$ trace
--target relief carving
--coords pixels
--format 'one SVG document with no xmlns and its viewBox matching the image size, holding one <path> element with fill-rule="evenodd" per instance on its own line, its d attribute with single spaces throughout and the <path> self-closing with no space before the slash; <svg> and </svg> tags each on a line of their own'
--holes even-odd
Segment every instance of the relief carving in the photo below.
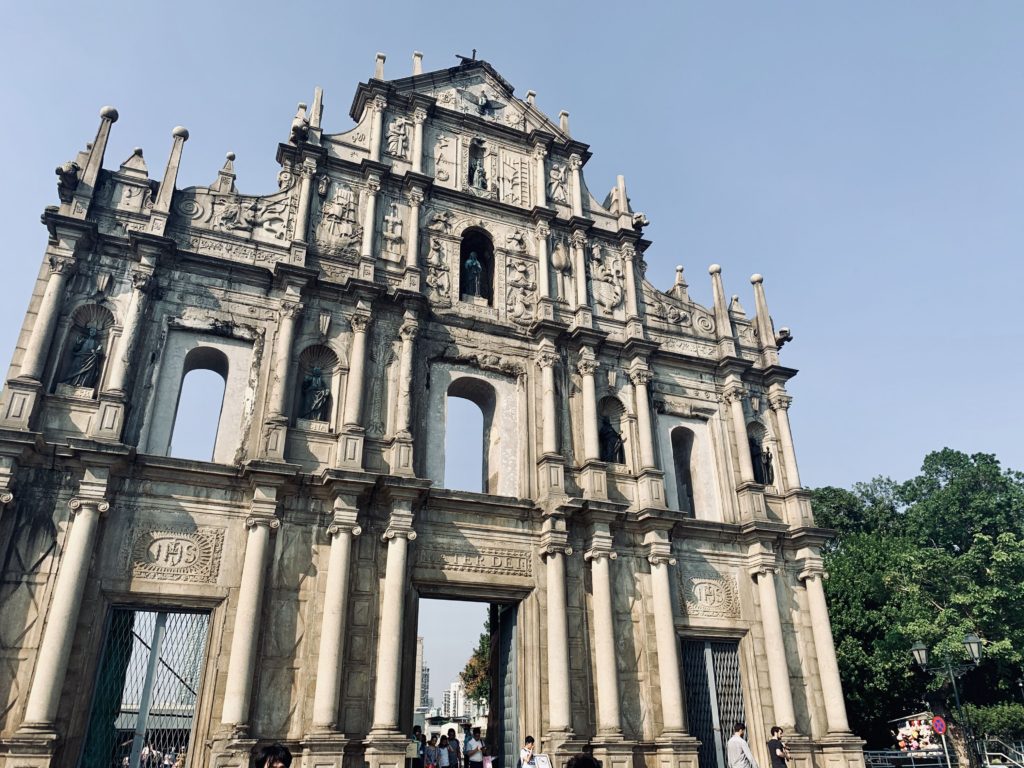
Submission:
<svg viewBox="0 0 1024 768">
<path fill-rule="evenodd" d="M 506 309 L 509 318 L 515 322 L 527 325 L 533 321 L 536 301 L 536 283 L 534 279 L 534 268 L 523 260 L 511 258 L 507 261 L 506 278 Z"/>
<path fill-rule="evenodd" d="M 617 255 L 613 254 L 606 256 L 602 247 L 595 243 L 592 247 L 590 270 L 592 281 L 592 289 L 595 301 L 602 307 L 604 314 L 611 315 L 615 309 L 622 304 L 624 296 L 624 274 L 621 260 Z"/>
<path fill-rule="evenodd" d="M 444 247 L 440 239 L 435 237 L 431 239 L 430 247 L 427 256 L 427 268 L 426 283 L 434 292 L 436 297 L 442 301 L 451 303 L 451 296 L 450 269 Z"/>
<path fill-rule="evenodd" d="M 122 559 L 125 569 L 132 578 L 203 583 L 216 583 L 219 573 L 225 529 L 216 527 L 180 528 L 167 528 L 160 526 L 145 526 L 134 530 L 122 551 Z"/>
<path fill-rule="evenodd" d="M 682 611 L 684 615 L 691 617 L 726 618 L 740 618 L 740 606 L 737 581 L 733 575 L 723 575 L 713 571 L 698 571 L 681 575 L 682 586 L 681 593 Z"/>
<path fill-rule="evenodd" d="M 404 116 L 398 116 L 391 123 L 387 132 L 387 154 L 400 159 L 407 160 L 409 155 L 409 122 Z"/>
<path fill-rule="evenodd" d="M 349 186 L 341 183 L 333 183 L 334 192 L 332 196 L 322 204 L 319 219 L 316 224 L 315 233 L 318 247 L 322 250 L 339 254 L 353 256 L 357 255 L 362 233 L 362 229 L 357 222 L 356 199 L 355 194 Z M 328 181 L 323 185 L 325 198 L 332 182 Z"/>
<path fill-rule="evenodd" d="M 516 549 L 484 548 L 472 548 L 456 549 L 435 547 L 417 547 L 417 565 L 421 567 L 435 568 L 442 571 L 501 575 L 508 576 L 528 577 L 532 576 L 532 559 L 529 551 Z"/>
</svg>

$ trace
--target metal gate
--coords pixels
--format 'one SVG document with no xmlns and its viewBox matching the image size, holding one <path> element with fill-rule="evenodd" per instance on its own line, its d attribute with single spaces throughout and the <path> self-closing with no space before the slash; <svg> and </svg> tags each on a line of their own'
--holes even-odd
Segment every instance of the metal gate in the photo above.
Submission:
<svg viewBox="0 0 1024 768">
<path fill-rule="evenodd" d="M 726 744 L 735 722 L 744 720 L 744 711 L 737 641 L 685 640 L 683 644 L 683 661 L 689 732 L 701 741 L 701 746 L 698 754 L 700 768 L 727 768 Z"/>
<path fill-rule="evenodd" d="M 109 615 L 105 641 L 98 669 L 85 745 L 80 762 L 82 768 L 147 768 L 166 765 L 186 766 L 191 764 L 189 753 L 205 652 L 209 615 L 204 613 L 153 611 L 113 608 Z"/>
</svg>

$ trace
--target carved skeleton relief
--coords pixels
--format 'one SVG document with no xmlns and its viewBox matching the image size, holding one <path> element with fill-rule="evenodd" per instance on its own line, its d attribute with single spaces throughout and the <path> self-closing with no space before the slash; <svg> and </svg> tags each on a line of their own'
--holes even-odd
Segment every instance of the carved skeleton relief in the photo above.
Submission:
<svg viewBox="0 0 1024 768">
<path fill-rule="evenodd" d="M 590 269 L 594 299 L 601 308 L 605 315 L 610 315 L 622 304 L 624 295 L 624 274 L 621 259 L 618 254 L 612 253 L 606 254 L 604 248 L 595 242 L 592 246 Z"/>
</svg>

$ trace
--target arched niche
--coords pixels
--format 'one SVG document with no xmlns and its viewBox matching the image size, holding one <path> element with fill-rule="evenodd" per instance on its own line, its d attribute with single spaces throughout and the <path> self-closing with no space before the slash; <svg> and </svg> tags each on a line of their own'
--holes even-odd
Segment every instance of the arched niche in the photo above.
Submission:
<svg viewBox="0 0 1024 768">
<path fill-rule="evenodd" d="M 295 381 L 292 391 L 294 395 L 294 406 L 293 410 L 297 426 L 315 431 L 331 431 L 337 424 L 337 413 L 340 401 L 340 390 L 341 368 L 337 354 L 330 348 L 321 344 L 315 344 L 305 348 L 299 355 Z"/>
<path fill-rule="evenodd" d="M 755 482 L 764 485 L 775 485 L 775 466 L 774 455 L 769 444 L 765 427 L 758 422 L 750 422 L 747 426 L 748 448 L 753 468 Z"/>
<path fill-rule="evenodd" d="M 479 492 L 484 493 L 496 493 L 498 486 L 498 474 L 500 465 L 499 446 L 496 437 L 494 420 L 497 400 L 497 396 L 493 386 L 483 380 L 471 377 L 463 377 L 452 382 L 447 389 L 446 404 L 452 398 L 460 398 L 469 401 L 478 407 L 482 415 L 482 438 L 479 445 L 470 440 L 469 445 L 477 447 L 481 452 L 481 482 Z M 446 421 L 446 436 L 457 426 Z M 446 463 L 455 457 L 445 455 Z"/>
<path fill-rule="evenodd" d="M 693 431 L 685 427 L 680 426 L 672 430 L 670 435 L 674 474 L 675 474 L 676 508 L 691 517 L 696 516 L 696 510 L 694 486 L 694 480 L 698 472 L 695 448 L 695 435 Z"/>
<path fill-rule="evenodd" d="M 59 359 L 59 364 L 54 389 L 59 392 L 77 393 L 86 390 L 96 391 L 102 382 L 111 343 L 111 329 L 114 325 L 114 317 L 107 308 L 97 304 L 85 304 L 76 308 L 72 314 Z"/>
<path fill-rule="evenodd" d="M 627 441 L 628 427 L 625 408 L 620 400 L 613 396 L 606 396 L 600 401 L 598 409 L 598 431 L 600 454 L 600 460 L 610 464 L 627 465 Z"/>
<path fill-rule="evenodd" d="M 209 347 L 196 347 L 187 353 L 183 363 L 181 380 L 168 450 L 169 456 L 206 461 L 214 460 L 230 366 L 227 356 L 220 350 Z"/>
<path fill-rule="evenodd" d="M 476 304 L 493 305 L 494 287 L 494 248 L 492 239 L 486 231 L 478 227 L 470 227 L 462 232 L 460 247 L 459 294 L 462 301 Z"/>
</svg>

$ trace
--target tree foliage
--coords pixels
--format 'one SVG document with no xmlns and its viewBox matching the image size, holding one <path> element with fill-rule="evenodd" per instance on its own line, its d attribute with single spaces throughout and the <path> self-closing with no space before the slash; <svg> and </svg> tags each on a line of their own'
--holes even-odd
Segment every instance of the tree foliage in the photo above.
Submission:
<svg viewBox="0 0 1024 768">
<path fill-rule="evenodd" d="M 830 487 L 814 490 L 813 501 L 817 523 L 839 533 L 824 555 L 830 579 L 826 582 L 839 663 L 853 728 L 873 746 L 891 746 L 888 720 L 923 709 L 923 704 L 955 716 L 946 704 L 951 698 L 948 684 L 915 668 L 908 649 L 918 639 L 930 647 L 934 664 L 947 655 L 955 665 L 967 660 L 962 638 L 973 631 L 985 641 L 982 665 L 959 679 L 961 698 L 981 707 L 1009 703 L 1024 668 L 1024 474 L 1002 469 L 994 456 L 945 449 L 926 456 L 920 475 L 901 484 L 882 477 L 848 490 Z"/>
<path fill-rule="evenodd" d="M 490 672 L 491 638 L 490 623 L 488 619 L 485 623 L 484 631 L 480 636 L 476 646 L 460 675 L 468 699 L 479 702 L 488 702 L 490 695 Z"/>
</svg>

